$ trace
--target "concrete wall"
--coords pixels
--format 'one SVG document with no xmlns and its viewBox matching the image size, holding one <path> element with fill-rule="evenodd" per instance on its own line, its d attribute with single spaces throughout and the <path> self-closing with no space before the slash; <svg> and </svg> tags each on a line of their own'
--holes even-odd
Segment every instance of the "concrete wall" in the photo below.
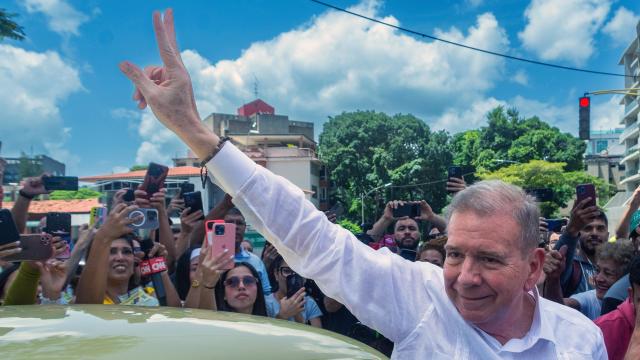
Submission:
<svg viewBox="0 0 640 360">
<path fill-rule="evenodd" d="M 310 159 L 297 159 L 287 158 L 285 159 L 269 159 L 267 163 L 267 169 L 280 176 L 284 177 L 304 191 L 311 191 L 312 180 L 310 167 L 311 163 Z M 311 194 L 307 194 L 307 199 L 313 202 L 316 207 L 319 206 L 318 198 L 312 198 Z"/>
</svg>

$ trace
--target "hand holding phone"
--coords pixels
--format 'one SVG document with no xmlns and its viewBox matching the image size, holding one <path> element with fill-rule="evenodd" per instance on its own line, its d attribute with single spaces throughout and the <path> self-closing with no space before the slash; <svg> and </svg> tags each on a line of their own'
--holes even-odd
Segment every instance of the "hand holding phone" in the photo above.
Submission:
<svg viewBox="0 0 640 360">
<path fill-rule="evenodd" d="M 458 185 L 460 180 L 464 182 L 463 180 L 462 167 L 458 166 L 450 166 L 448 169 L 448 180 L 446 186 L 448 194 L 449 193 L 453 193 L 457 192 L 452 189 L 452 187 L 457 187 L 455 188 L 461 187 Z"/>
<path fill-rule="evenodd" d="M 146 192 L 147 194 L 146 198 L 149 199 L 155 193 L 159 191 L 164 187 L 166 177 L 168 174 L 169 168 L 165 166 L 151 162 L 148 167 L 143 183 L 137 188 Z"/>
<path fill-rule="evenodd" d="M 581 184 L 576 186 L 577 202 L 580 203 L 587 198 L 591 198 L 584 207 L 596 207 L 596 195 L 595 186 L 592 184 Z"/>
<path fill-rule="evenodd" d="M 183 193 L 184 204 L 185 208 L 190 208 L 189 213 L 193 213 L 199 210 L 204 213 L 202 201 L 202 196 L 200 190 L 195 192 Z M 205 218 L 203 215 L 201 219 Z"/>
<path fill-rule="evenodd" d="M 57 236 L 61 238 L 66 244 L 66 249 L 60 254 L 56 257 L 61 260 L 65 260 L 70 257 L 71 245 L 71 214 L 67 213 L 53 212 L 49 212 L 46 217 L 46 227 L 45 232 L 49 234 L 53 237 Z"/>
<path fill-rule="evenodd" d="M 128 225 L 130 227 L 134 229 L 141 229 L 154 230 L 159 228 L 159 217 L 157 209 L 147 208 L 139 208 L 130 212 L 127 217 L 130 219 L 138 218 L 138 220 Z"/>
<path fill-rule="evenodd" d="M 52 257 L 54 253 L 54 249 L 52 245 L 52 240 L 51 235 L 44 233 L 40 234 L 36 234 L 20 235 L 20 248 L 23 250 L 18 253 L 4 258 L 2 260 L 10 262 L 17 261 L 43 261 Z"/>
<path fill-rule="evenodd" d="M 397 219 L 398 218 L 408 217 L 411 218 L 416 218 L 420 216 L 421 212 L 420 204 L 412 202 L 413 203 L 406 203 L 399 205 L 393 209 L 393 217 Z"/>
<path fill-rule="evenodd" d="M 205 222 L 205 227 L 208 244 L 207 244 L 213 256 L 216 257 L 222 254 L 227 250 L 229 254 L 235 254 L 235 242 L 236 224 L 226 223 L 220 220 L 213 220 Z M 233 268 L 234 264 L 229 262 L 227 266 L 221 267 L 222 270 L 228 270 Z"/>
</svg>

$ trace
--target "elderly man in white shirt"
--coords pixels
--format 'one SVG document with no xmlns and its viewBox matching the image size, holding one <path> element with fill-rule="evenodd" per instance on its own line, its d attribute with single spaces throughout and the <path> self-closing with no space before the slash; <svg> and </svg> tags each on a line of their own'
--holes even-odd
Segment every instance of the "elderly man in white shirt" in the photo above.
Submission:
<svg viewBox="0 0 640 360">
<path fill-rule="evenodd" d="M 384 249 L 376 251 L 362 244 L 348 231 L 332 223 L 306 199 L 304 193 L 291 183 L 256 164 L 231 144 L 223 142 L 201 122 L 195 105 L 190 78 L 182 62 L 175 38 L 172 10 L 168 10 L 163 17 L 158 11 L 153 14 L 153 22 L 163 66 L 141 69 L 127 61 L 120 64 L 121 71 L 137 86 L 134 96 L 142 109 L 148 104 L 158 119 L 185 142 L 203 161 L 215 182 L 234 198 L 233 202 L 245 215 L 247 220 L 274 245 L 294 270 L 305 277 L 313 279 L 327 295 L 346 305 L 363 323 L 377 330 L 396 344 L 392 358 L 413 359 L 424 358 L 441 359 L 607 359 L 601 331 L 579 312 L 539 297 L 535 286 L 544 262 L 544 251 L 538 248 L 538 210 L 535 202 L 518 188 L 499 182 L 482 182 L 457 194 L 450 206 L 449 231 L 446 259 L 443 270 L 429 263 L 407 261 Z"/>
</svg>

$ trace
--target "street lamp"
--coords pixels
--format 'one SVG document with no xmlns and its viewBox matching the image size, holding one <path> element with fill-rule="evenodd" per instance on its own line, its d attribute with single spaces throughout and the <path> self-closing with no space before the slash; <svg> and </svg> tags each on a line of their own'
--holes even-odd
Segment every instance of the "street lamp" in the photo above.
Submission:
<svg viewBox="0 0 640 360">
<path fill-rule="evenodd" d="M 364 224 L 364 198 L 370 194 L 371 193 L 382 188 L 384 188 L 388 187 L 392 185 L 392 183 L 388 183 L 383 185 L 372 189 L 365 193 L 361 196 L 361 224 Z"/>
</svg>

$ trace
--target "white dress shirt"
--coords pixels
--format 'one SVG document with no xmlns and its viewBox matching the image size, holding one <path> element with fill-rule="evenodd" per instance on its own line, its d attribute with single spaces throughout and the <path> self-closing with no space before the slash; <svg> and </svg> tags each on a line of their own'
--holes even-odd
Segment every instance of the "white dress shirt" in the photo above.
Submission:
<svg viewBox="0 0 640 360">
<path fill-rule="evenodd" d="M 513 339 L 503 345 L 494 338 L 463 319 L 445 293 L 442 269 L 429 263 L 408 261 L 385 249 L 377 251 L 361 243 L 352 233 L 328 221 L 324 213 L 316 209 L 299 188 L 255 163 L 230 143 L 226 143 L 221 150 L 206 166 L 213 181 L 233 197 L 233 202 L 242 212 L 251 225 L 274 245 L 290 267 L 304 277 L 314 279 L 324 293 L 343 304 L 364 324 L 378 331 L 395 343 L 392 359 L 608 359 L 600 329 L 580 313 L 570 308 L 547 300 L 533 293 L 536 304 L 533 322 L 529 332 L 521 339 Z"/>
</svg>

